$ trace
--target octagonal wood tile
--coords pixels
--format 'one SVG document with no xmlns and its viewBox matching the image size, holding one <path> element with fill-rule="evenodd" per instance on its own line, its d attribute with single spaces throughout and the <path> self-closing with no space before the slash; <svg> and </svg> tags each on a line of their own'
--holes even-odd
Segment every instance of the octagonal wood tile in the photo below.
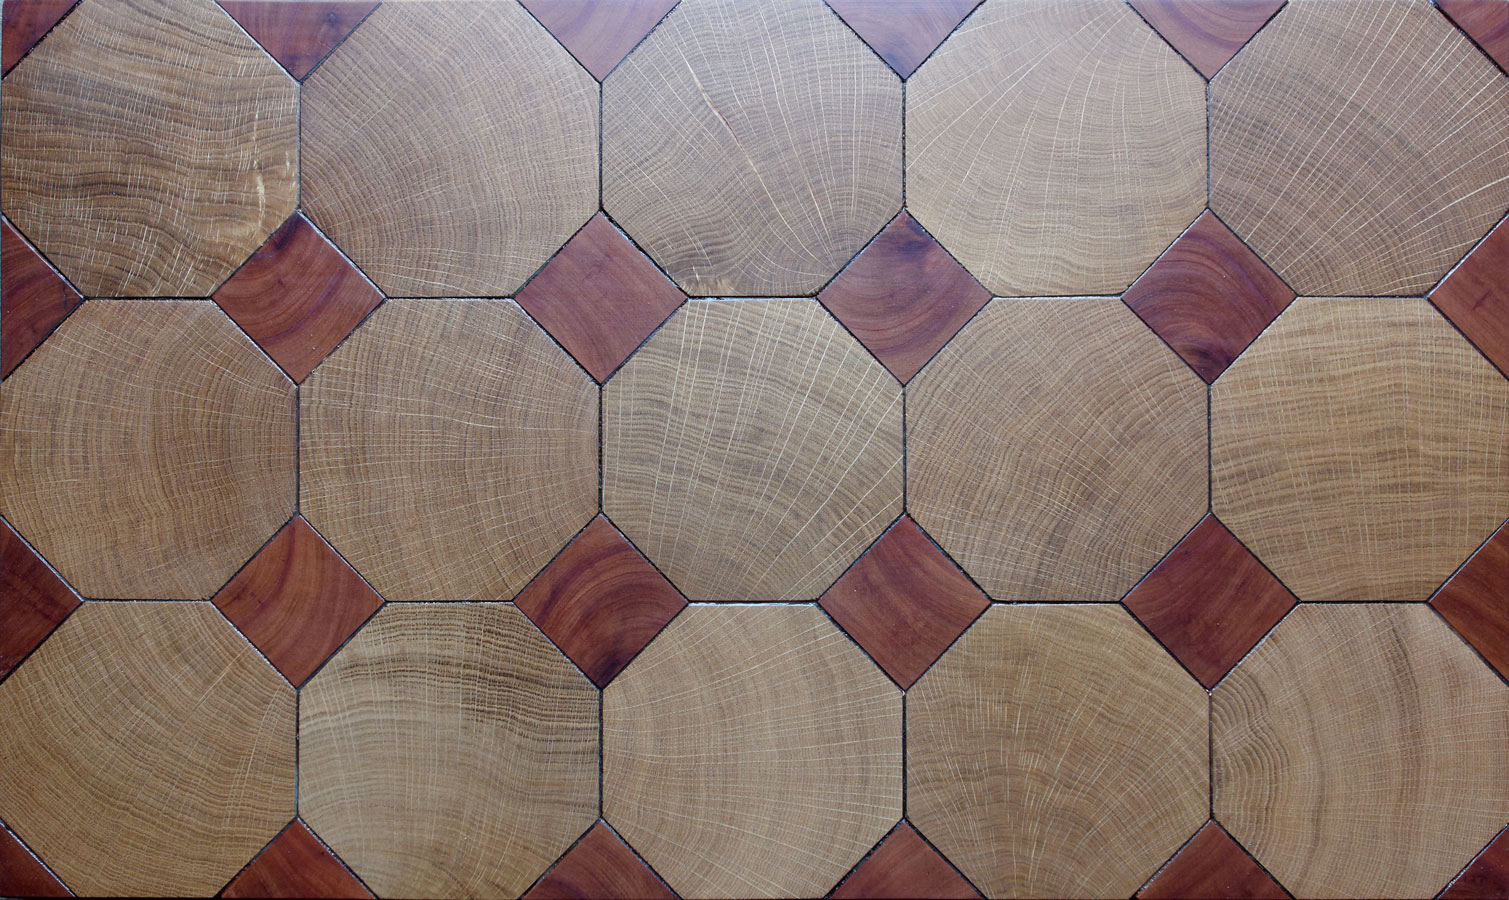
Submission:
<svg viewBox="0 0 1509 900">
<path fill-rule="evenodd" d="M 596 821 L 598 806 L 598 695 L 595 687 L 511 604 L 388 605 L 303 688 L 300 704 L 300 815 L 378 896 L 458 898 L 513 898 L 519 896 Z"/>
<path fill-rule="evenodd" d="M 385 304 L 309 377 L 301 391 L 300 464 L 301 512 L 387 600 L 498 600 L 511 598 L 592 518 L 597 506 L 597 391 L 590 379 L 511 300 L 399 300 Z"/>
<path fill-rule="evenodd" d="M 1214 809 L 1216 817 L 1289 890 L 1302 897 L 1433 897 L 1509 820 L 1509 688 L 1425 605 L 1302 605 L 1213 692 L 1212 720 Z"/>
<path fill-rule="evenodd" d="M 907 704 L 908 814 L 912 823 L 989 896 L 1125 898 L 1132 895 L 1208 818 L 1207 700 L 1204 690 L 1118 605 L 992 606 L 909 692 Z"/>
<path fill-rule="evenodd" d="M 86 603 L 0 687 L 0 759 L 0 814 L 74 891 L 84 896 L 206 896 L 216 892 L 293 817 L 295 782 L 295 700 L 294 691 L 208 603 Z"/>
<path fill-rule="evenodd" d="M 1214 514 L 1302 600 L 1425 601 L 1509 515 L 1509 383 L 1424 299 L 1304 299 L 1297 300 L 1213 386 L 1211 425 Z"/>
<path fill-rule="evenodd" d="M 908 397 L 908 507 L 914 518 L 997 600 L 1115 602 L 1199 521 L 1206 508 L 1206 398 L 1202 381 L 1117 299 L 995 299 L 913 380 Z"/>
<path fill-rule="evenodd" d="M 1289 3 L 1211 83 L 1210 163 L 1212 209 L 1301 295 L 1408 295 L 1426 292 L 1509 207 L 1509 183 L 1502 161 L 1509 152 L 1509 81 L 1431 3 L 1420 0 L 1360 0 Z"/>
<path fill-rule="evenodd" d="M 603 202 L 605 210 L 691 295 L 791 295 L 815 292 L 897 213 L 901 205 L 901 81 L 819 0 L 683 0 L 603 83 Z"/>
<path fill-rule="evenodd" d="M 294 513 L 295 411 L 293 385 L 215 305 L 208 301 L 96 301 L 85 302 L 0 388 L 0 512 L 83 596 L 97 598 L 204 599 L 214 593 Z"/>
<path fill-rule="evenodd" d="M 88 0 L 67 16 L 5 80 L 0 175 L 6 214 L 86 296 L 207 296 L 293 212 L 298 194 L 299 142 L 296 83 L 211 0 Z"/>
<path fill-rule="evenodd" d="M 817 896 L 826 893 L 893 827 L 901 813 L 902 696 L 886 676 L 813 605 L 695 605 L 687 609 L 603 692 L 604 815 L 676 892 L 687 897 Z"/>
<path fill-rule="evenodd" d="M 1016 0 L 985 4 L 909 79 L 907 95 L 907 204 L 912 214 L 992 292 L 1006 296 L 1120 293 L 1200 214 L 1206 199 L 1205 87 L 1202 78 L 1121 0 Z"/>
<path fill-rule="evenodd" d="M 786 300 L 708 300 L 688 302 L 604 387 L 604 512 L 693 601 L 815 600 L 901 512 L 902 445 L 901 386 L 813 300 Z"/>
<path fill-rule="evenodd" d="M 596 81 L 520 5 L 479 0 L 434 0 L 380 5 L 308 78 L 302 91 L 303 205 L 310 218 L 390 296 L 509 296 L 590 218 L 598 204 L 598 91 Z"/>
</svg>

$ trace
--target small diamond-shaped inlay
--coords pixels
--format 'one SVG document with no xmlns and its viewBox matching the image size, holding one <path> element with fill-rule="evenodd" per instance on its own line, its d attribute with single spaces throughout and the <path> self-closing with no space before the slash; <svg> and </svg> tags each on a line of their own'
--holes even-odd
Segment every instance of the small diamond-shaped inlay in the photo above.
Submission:
<svg viewBox="0 0 1509 900">
<path fill-rule="evenodd" d="M 0 627 L 0 678 L 4 677 L 78 606 L 79 599 L 33 550 L 4 521 L 0 519 Z"/>
<path fill-rule="evenodd" d="M 522 4 L 600 82 L 676 4 L 676 0 L 550 0 L 521 0 Z"/>
<path fill-rule="evenodd" d="M 978 900 L 980 894 L 935 850 L 904 820 L 855 869 L 830 896 L 835 900 L 884 900 L 888 898 L 927 898 L 931 900 Z"/>
<path fill-rule="evenodd" d="M 598 515 L 518 597 L 515 603 L 600 687 L 606 685 L 686 604 L 685 598 L 604 518 Z"/>
<path fill-rule="evenodd" d="M 600 820 L 525 896 L 523 900 L 573 900 L 578 897 L 604 900 L 675 900 L 676 896 L 633 850 Z"/>
<path fill-rule="evenodd" d="M 6 73 L 76 4 L 78 0 L 4 0 L 2 39 L 3 48 L 0 52 L 0 65 Z"/>
<path fill-rule="evenodd" d="M 301 0 L 295 3 L 284 0 L 220 0 L 220 5 L 296 79 L 303 79 L 337 45 L 379 4 L 375 0 Z"/>
<path fill-rule="evenodd" d="M 215 605 L 240 629 L 295 686 L 303 683 L 382 603 L 380 596 L 299 516 L 294 517 L 214 598 Z"/>
<path fill-rule="evenodd" d="M 1217 823 L 1209 822 L 1199 831 L 1137 896 L 1138 900 L 1182 900 L 1195 897 L 1213 900 L 1248 898 L 1252 900 L 1286 900 L 1289 896 Z"/>
<path fill-rule="evenodd" d="M 900 381 L 907 382 L 990 298 L 990 294 L 922 228 L 905 210 L 819 295 L 819 299 Z"/>
<path fill-rule="evenodd" d="M 1504 589 L 1509 582 L 1509 529 L 1500 528 L 1446 584 L 1431 601 L 1431 605 L 1503 675 L 1509 679 L 1509 597 Z"/>
<path fill-rule="evenodd" d="M 30 352 L 42 342 L 83 299 L 8 222 L 0 220 L 0 377 L 8 376 Z"/>
<path fill-rule="evenodd" d="M 1509 895 L 1509 828 L 1499 834 L 1464 870 L 1440 896 L 1440 900 L 1498 900 Z"/>
<path fill-rule="evenodd" d="M 1212 687 L 1295 605 L 1295 597 L 1212 516 L 1208 516 L 1126 597 L 1125 604 L 1206 687 Z"/>
<path fill-rule="evenodd" d="M 902 688 L 909 687 L 988 606 L 988 599 L 909 517 L 903 516 L 822 596 L 820 603 Z"/>
<path fill-rule="evenodd" d="M 599 383 L 608 377 L 683 301 L 686 296 L 599 211 L 516 297 L 517 302 L 577 359 Z"/>
<path fill-rule="evenodd" d="M 221 896 L 230 900 L 261 898 L 281 898 L 313 900 L 359 900 L 373 896 L 338 858 L 302 823 L 295 820 L 224 889 Z"/>
<path fill-rule="evenodd" d="M 300 214 L 295 214 L 214 295 L 215 301 L 298 383 L 379 304 L 383 296 L 345 257 Z"/>
<path fill-rule="evenodd" d="M 1505 71 L 1509 73 L 1509 3 L 1504 0 L 1437 0 L 1437 4 L 1455 24 L 1482 47 Z"/>
<path fill-rule="evenodd" d="M 980 0 L 913 0 L 907 3 L 898 3 L 893 0 L 829 0 L 829 5 L 903 78 L 910 76 L 980 2 Z"/>
<path fill-rule="evenodd" d="M 0 895 L 11 897 L 69 897 L 73 896 L 41 862 L 7 829 L 0 825 Z"/>
<path fill-rule="evenodd" d="M 1209 383 L 1215 380 L 1231 363 L 1294 299 L 1295 294 L 1208 209 L 1127 291 L 1124 298 L 1128 305 Z"/>
<path fill-rule="evenodd" d="M 1284 0 L 1160 0 L 1130 0 L 1130 4 L 1178 51 L 1208 79 L 1214 75 L 1284 4 Z"/>
<path fill-rule="evenodd" d="M 1502 371 L 1509 372 L 1509 219 L 1500 223 L 1430 295 L 1431 301 Z M 1509 2 L 1504 9 L 1509 13 Z"/>
</svg>

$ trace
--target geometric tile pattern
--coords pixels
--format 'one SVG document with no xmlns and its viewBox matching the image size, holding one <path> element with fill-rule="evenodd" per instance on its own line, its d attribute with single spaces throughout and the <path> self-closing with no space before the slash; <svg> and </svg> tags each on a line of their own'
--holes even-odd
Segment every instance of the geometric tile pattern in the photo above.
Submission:
<svg viewBox="0 0 1509 900">
<path fill-rule="evenodd" d="M 3 154 L 0 160 L 6 214 L 85 296 L 205 296 L 293 212 L 298 192 L 298 94 L 297 85 L 211 0 L 93 0 L 69 14 L 5 80 Z"/>
<path fill-rule="evenodd" d="M 90 598 L 205 599 L 214 593 L 293 512 L 295 496 L 295 388 L 213 304 L 205 301 L 88 301 L 0 386 L 0 512 L 77 591 Z"/>
<path fill-rule="evenodd" d="M 1017 0 L 985 4 L 917 71 L 907 88 L 907 199 L 912 214 L 992 293 L 1010 296 L 1119 293 L 1200 213 L 1206 199 L 1205 92 L 1202 79 L 1121 0 Z"/>
<path fill-rule="evenodd" d="M 0 894 L 273 897 L 926 897 L 1509 896 L 1509 379 L 1509 3 L 1504 0 L 251 0 L 2 0 L 0 40 Z"/>
<path fill-rule="evenodd" d="M 907 397 L 908 508 L 919 524 L 995 599 L 1002 601 L 1116 602 L 1199 521 L 1207 506 L 1206 401 L 1202 383 L 1118 299 L 998 299 L 987 305 L 909 386 Z"/>
<path fill-rule="evenodd" d="M 687 608 L 604 692 L 604 816 L 679 895 L 695 897 L 814 896 L 827 892 L 895 823 L 901 813 L 902 694 L 821 612 L 809 605 L 698 605 Z"/>
<path fill-rule="evenodd" d="M 684 598 L 605 518 L 598 516 L 517 596 L 515 603 L 599 687 L 605 686 L 687 604 Z"/>
<path fill-rule="evenodd" d="M 598 805 L 598 694 L 512 604 L 396 604 L 386 607 L 303 689 L 300 707 L 300 810 L 305 821 L 378 896 L 429 897 L 518 897 L 595 821 Z"/>
<path fill-rule="evenodd" d="M 1124 301 L 1208 382 L 1213 382 L 1231 363 L 1294 299 L 1294 293 L 1208 210 L 1125 292 Z"/>
<path fill-rule="evenodd" d="M 8 223 L 0 219 L 0 377 L 8 376 L 22 360 L 52 332 L 81 301 L 81 297 Z"/>
<path fill-rule="evenodd" d="M 302 515 L 389 601 L 510 599 L 593 515 L 597 496 L 596 458 L 597 402 L 589 378 L 512 302 L 493 300 L 409 300 L 388 302 L 312 374 L 300 392 L 300 486 Z"/>
<path fill-rule="evenodd" d="M 233 900 L 259 898 L 320 898 L 324 900 L 339 900 L 369 898 L 373 896 L 307 827 L 296 820 L 270 844 L 222 891 L 220 896 Z"/>
<path fill-rule="evenodd" d="M 1212 387 L 1211 430 L 1214 514 L 1302 601 L 1424 601 L 1509 515 L 1509 384 L 1423 299 L 1306 298 L 1296 301 Z"/>
<path fill-rule="evenodd" d="M 0 815 L 66 883 L 83 896 L 203 896 L 217 892 L 294 814 L 295 695 L 287 683 L 206 603 L 90 603 L 79 610 L 0 687 L 0 759 Z"/>
<path fill-rule="evenodd" d="M 989 896 L 1125 898 L 1132 895 L 1208 818 L 1207 696 L 1120 607 L 1112 605 L 996 605 L 908 692 L 908 807 L 910 822 Z"/>
<path fill-rule="evenodd" d="M 1509 80 L 1430 3 L 1419 0 L 1362 0 L 1358 2 L 1289 3 L 1210 84 L 1210 200 L 1213 210 L 1301 295 L 1419 295 L 1428 290 L 1509 207 L 1509 183 L 1500 166 L 1479 163 L 1509 154 Z"/>
<path fill-rule="evenodd" d="M 1130 5 L 1209 80 L 1284 5 L 1284 0 L 1224 0 L 1217 2 L 1202 0 L 1129 0 Z"/>
<path fill-rule="evenodd" d="M 820 0 L 746 0 L 736 3 L 695 0 L 675 8 L 603 85 L 603 207 L 689 295 L 803 295 L 818 289 L 897 213 L 901 205 L 901 83 Z"/>
<path fill-rule="evenodd" d="M 1184 900 L 1188 898 L 1250 898 L 1254 900 L 1285 900 L 1290 896 L 1217 824 L 1212 822 L 1205 825 L 1151 882 L 1136 894 L 1137 900 Z"/>
<path fill-rule="evenodd" d="M 295 382 L 302 382 L 319 362 L 357 326 L 382 300 L 380 292 L 298 213 L 287 221 L 212 297 Z"/>
<path fill-rule="evenodd" d="M 1421 897 L 1435 894 L 1509 821 L 1509 741 L 1509 687 L 1482 665 L 1441 619 L 1421 604 L 1302 604 L 1212 695 L 1214 816 L 1295 896 Z"/>
<path fill-rule="evenodd" d="M 898 383 L 811 300 L 689 301 L 607 384 L 604 391 L 604 512 L 691 601 L 815 600 L 902 511 L 902 397 Z"/>
<path fill-rule="evenodd" d="M 1213 687 L 1296 603 L 1294 596 L 1212 516 L 1206 516 L 1124 600 L 1128 609 L 1208 688 Z"/>
<path fill-rule="evenodd" d="M 598 87 L 592 78 L 519 4 L 498 2 L 384 3 L 308 77 L 302 92 L 302 202 L 311 219 L 391 297 L 510 296 L 594 212 L 597 187 Z M 466 135 L 461 140 L 431 140 L 438 135 Z"/>
</svg>

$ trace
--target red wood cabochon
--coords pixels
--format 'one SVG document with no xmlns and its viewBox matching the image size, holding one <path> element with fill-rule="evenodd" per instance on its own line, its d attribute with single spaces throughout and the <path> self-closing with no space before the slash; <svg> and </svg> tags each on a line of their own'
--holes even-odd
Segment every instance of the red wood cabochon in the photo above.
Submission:
<svg viewBox="0 0 1509 900">
<path fill-rule="evenodd" d="M 1215 822 L 1206 825 L 1138 895 L 1139 900 L 1172 900 L 1234 898 L 1262 898 L 1266 900 L 1285 900 L 1289 895 L 1228 835 Z"/>
<path fill-rule="evenodd" d="M 551 0 L 521 0 L 524 6 L 599 80 L 603 79 L 675 4 L 676 0 Z"/>
<path fill-rule="evenodd" d="M 1431 301 L 1502 371 L 1509 372 L 1509 222 L 1501 222 L 1430 295 Z M 1502 5 L 1509 14 L 1509 1 Z"/>
<path fill-rule="evenodd" d="M 622 839 L 603 823 L 599 822 L 524 896 L 526 900 L 659 900 L 673 900 L 676 896 L 669 888 Z"/>
<path fill-rule="evenodd" d="M 0 65 L 7 74 L 26 53 L 41 38 L 76 4 L 79 0 L 3 0 L 3 35 L 0 39 Z"/>
<path fill-rule="evenodd" d="M 906 3 L 898 3 L 893 0 L 830 0 L 829 5 L 903 78 L 910 76 L 916 69 L 978 4 L 981 0 L 912 0 Z"/>
<path fill-rule="evenodd" d="M 296 78 L 301 80 L 379 4 L 376 0 L 221 0 L 221 5 L 255 39 Z"/>
<path fill-rule="evenodd" d="M 7 221 L 0 221 L 0 377 L 8 376 L 16 367 L 83 299 Z"/>
<path fill-rule="evenodd" d="M 1431 605 L 1505 677 L 1509 679 L 1509 529 L 1499 529 L 1431 600 Z"/>
<path fill-rule="evenodd" d="M 1465 32 L 1474 40 L 1505 70 L 1509 72 L 1509 3 L 1504 0 L 1437 0 L 1437 5 Z"/>
<path fill-rule="evenodd" d="M 68 897 L 72 895 L 7 828 L 0 827 L 0 895 L 11 897 Z"/>
<path fill-rule="evenodd" d="M 1441 900 L 1499 900 L 1509 896 L 1509 829 L 1505 829 L 1478 855 L 1441 895 Z"/>
<path fill-rule="evenodd" d="M 1132 6 L 1177 50 L 1182 54 L 1207 78 L 1211 77 L 1283 6 L 1284 0 L 1130 0 Z"/>
<path fill-rule="evenodd" d="M 940 900 L 976 900 L 981 896 L 938 852 L 928 845 L 908 823 L 902 822 L 855 869 L 831 895 L 836 900 L 889 900 L 893 898 L 936 898 Z"/>
<path fill-rule="evenodd" d="M 223 889 L 222 896 L 228 898 L 317 898 L 323 900 L 341 898 L 369 898 L 373 896 L 332 852 L 314 836 L 302 822 L 295 821 Z"/>
<path fill-rule="evenodd" d="M 69 588 L 4 521 L 0 521 L 0 678 L 4 677 L 78 606 L 79 600 Z"/>
</svg>

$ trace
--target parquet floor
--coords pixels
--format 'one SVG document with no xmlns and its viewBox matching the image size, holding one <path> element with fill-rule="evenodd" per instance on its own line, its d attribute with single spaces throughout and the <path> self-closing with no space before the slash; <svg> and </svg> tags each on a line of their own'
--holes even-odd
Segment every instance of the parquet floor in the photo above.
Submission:
<svg viewBox="0 0 1509 900">
<path fill-rule="evenodd" d="M 511 898 L 1509 898 L 1509 0 L 3 0 L 0 176 L 0 896 Z"/>
</svg>

